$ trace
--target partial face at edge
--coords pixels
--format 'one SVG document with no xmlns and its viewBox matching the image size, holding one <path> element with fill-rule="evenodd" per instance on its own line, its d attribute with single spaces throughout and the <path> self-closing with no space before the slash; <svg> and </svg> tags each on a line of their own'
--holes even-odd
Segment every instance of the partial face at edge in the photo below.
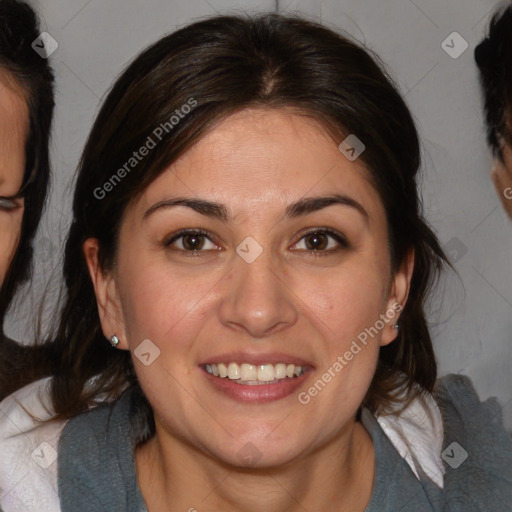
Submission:
<svg viewBox="0 0 512 512">
<path fill-rule="evenodd" d="M 7 200 L 1 198 L 15 195 L 21 188 L 25 167 L 25 143 L 28 132 L 29 116 L 26 101 L 20 91 L 16 91 L 17 86 L 5 71 L 0 70 L 0 224 L 0 285 L 2 284 L 19 242 L 24 208 L 24 202 L 23 198 Z"/>
<path fill-rule="evenodd" d="M 380 197 L 367 180 L 360 162 L 349 162 L 323 130 L 309 120 L 280 111 L 245 110 L 223 121 L 150 185 L 140 199 L 125 212 L 120 233 L 117 264 L 112 274 L 103 275 L 98 268 L 95 242 L 91 239 L 83 246 L 95 286 L 104 336 L 118 335 L 121 348 L 136 353 L 143 340 L 150 340 L 149 353 L 159 355 L 148 366 L 134 354 L 134 362 L 139 381 L 155 412 L 157 428 L 174 440 L 183 440 L 225 462 L 240 465 L 239 450 L 251 441 L 262 455 L 259 465 L 276 465 L 305 456 L 334 440 L 354 417 L 372 380 L 380 346 L 392 342 L 397 335 L 392 327 L 399 314 L 384 324 L 350 360 L 344 357 L 360 334 L 373 326 L 397 304 L 405 304 L 413 263 L 392 277 L 385 212 Z M 302 359 L 312 366 L 298 389 L 283 398 L 262 403 L 242 402 L 216 388 L 202 365 L 222 354 L 233 353 L 254 355 L 285 354 Z M 352 205 L 336 204 L 294 217 L 285 217 L 286 207 L 308 197 L 343 195 Z M 186 206 L 166 206 L 162 203 L 178 196 L 225 204 L 229 221 L 206 216 Z M 298 395 L 307 391 L 341 356 L 345 363 L 323 390 L 305 404 Z M 238 249 L 263 250 L 252 263 Z M 204 230 L 206 235 L 179 236 L 182 229 Z M 242 242 L 251 236 L 248 248 Z"/>
<path fill-rule="evenodd" d="M 503 148 L 502 152 L 503 156 L 503 162 L 497 159 L 496 159 L 491 176 L 502 205 L 510 218 L 512 219 L 512 148 L 510 144 L 503 144 Z"/>
</svg>

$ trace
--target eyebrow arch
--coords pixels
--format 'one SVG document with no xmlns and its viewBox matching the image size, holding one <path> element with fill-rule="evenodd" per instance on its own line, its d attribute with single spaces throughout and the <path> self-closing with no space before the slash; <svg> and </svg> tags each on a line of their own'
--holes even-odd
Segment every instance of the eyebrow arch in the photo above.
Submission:
<svg viewBox="0 0 512 512">
<path fill-rule="evenodd" d="M 317 211 L 332 205 L 343 205 L 353 208 L 357 211 L 364 217 L 365 221 L 369 221 L 369 214 L 361 204 L 352 198 L 348 196 L 340 194 L 335 194 L 328 196 L 324 196 L 303 198 L 294 203 L 290 204 L 286 209 L 283 218 L 291 219 Z M 205 216 L 228 222 L 230 218 L 226 206 L 219 203 L 201 199 L 178 197 L 157 202 L 144 213 L 143 219 L 145 219 L 158 210 L 175 206 L 186 206 Z"/>
</svg>

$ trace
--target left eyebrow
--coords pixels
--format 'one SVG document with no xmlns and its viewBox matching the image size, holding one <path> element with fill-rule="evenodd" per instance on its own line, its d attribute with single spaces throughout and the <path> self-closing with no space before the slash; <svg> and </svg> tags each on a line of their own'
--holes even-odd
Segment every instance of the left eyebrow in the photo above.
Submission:
<svg viewBox="0 0 512 512">
<path fill-rule="evenodd" d="M 353 208 L 361 214 L 367 222 L 369 219 L 369 215 L 365 208 L 360 203 L 348 196 L 340 194 L 333 194 L 335 195 L 325 196 L 304 198 L 288 206 L 285 211 L 285 218 L 293 218 L 320 210 L 332 205 L 343 205 Z"/>
<path fill-rule="evenodd" d="M 338 194 L 334 195 L 303 198 L 296 202 L 289 205 L 285 211 L 284 218 L 291 219 L 321 210 L 332 205 L 341 205 L 353 208 L 361 214 L 367 222 L 369 219 L 369 214 L 361 204 L 349 196 Z M 220 203 L 210 201 L 201 199 L 177 197 L 179 198 L 168 199 L 158 202 L 149 208 L 144 214 L 143 219 L 145 219 L 155 212 L 161 209 L 177 206 L 186 206 L 205 216 L 228 222 L 230 218 L 226 206 Z"/>
</svg>

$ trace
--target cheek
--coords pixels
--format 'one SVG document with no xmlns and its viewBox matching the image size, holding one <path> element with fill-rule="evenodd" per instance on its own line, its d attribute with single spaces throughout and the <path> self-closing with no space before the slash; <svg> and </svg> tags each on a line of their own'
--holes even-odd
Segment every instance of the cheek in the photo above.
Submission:
<svg viewBox="0 0 512 512">
<path fill-rule="evenodd" d="M 303 281 L 301 295 L 304 302 L 315 316 L 321 319 L 327 329 L 326 333 L 331 340 L 333 344 L 341 348 L 349 341 L 367 328 L 375 324 L 387 303 L 387 290 L 388 284 L 379 265 L 354 264 L 334 270 L 329 276 L 320 275 L 316 278 L 309 277 Z"/>
<path fill-rule="evenodd" d="M 131 352 L 137 377 L 154 410 L 170 425 L 174 425 L 175 419 L 170 419 L 166 415 L 170 407 L 173 411 L 173 417 L 182 420 L 190 414 L 191 404 L 199 399 L 191 400 L 191 396 L 200 398 L 201 392 L 196 389 L 197 381 L 193 378 L 196 368 L 197 354 L 197 344 L 194 340 L 205 340 L 208 336 L 208 332 L 201 332 L 215 307 L 212 289 L 223 274 L 215 275 L 211 272 L 201 277 L 193 276 L 162 265 L 153 265 L 147 261 L 138 267 L 139 271 L 125 269 L 123 282 L 120 288 L 121 304 L 124 321 L 126 338 Z M 143 361 L 143 353 L 150 353 L 148 364 Z M 204 411 L 199 408 L 194 414 L 203 415 Z M 150 345 L 143 340 L 151 340 Z M 185 384 L 188 391 L 184 392 Z"/>
<path fill-rule="evenodd" d="M 23 215 L 22 209 L 11 212 L 0 212 L 0 284 L 2 283 L 14 255 L 19 242 Z"/>
<path fill-rule="evenodd" d="M 149 258 L 145 261 L 133 262 L 133 265 L 125 266 L 120 275 L 124 275 L 120 288 L 121 304 L 127 339 L 133 349 L 145 339 L 149 339 L 158 346 L 163 354 L 187 349 L 194 339 L 201 324 L 201 320 L 211 308 L 210 301 L 213 294 L 209 293 L 219 277 L 212 272 L 195 276 L 190 273 L 181 272 L 173 266 L 150 262 Z"/>
<path fill-rule="evenodd" d="M 331 403 L 332 407 L 327 408 L 324 412 L 331 421 L 343 412 L 335 405 L 341 402 L 356 409 L 364 397 L 373 377 L 379 353 L 382 330 L 390 322 L 384 322 L 381 315 L 385 312 L 387 301 L 387 283 L 383 277 L 380 265 L 355 265 L 333 272 L 330 279 L 308 280 L 300 296 L 309 297 L 309 318 L 324 335 L 322 366 L 317 372 L 318 386 L 306 391 L 305 402 L 320 394 L 324 398 L 316 403 Z"/>
</svg>

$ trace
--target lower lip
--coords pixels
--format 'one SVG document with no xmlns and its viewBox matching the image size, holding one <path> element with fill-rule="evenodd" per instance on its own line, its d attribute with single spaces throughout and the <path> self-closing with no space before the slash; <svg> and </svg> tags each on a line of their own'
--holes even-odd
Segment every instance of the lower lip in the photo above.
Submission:
<svg viewBox="0 0 512 512">
<path fill-rule="evenodd" d="M 288 396 L 295 392 L 305 381 L 311 372 L 309 369 L 299 377 L 283 379 L 276 383 L 270 384 L 249 385 L 237 384 L 232 379 L 216 377 L 202 368 L 203 372 L 210 383 L 213 387 L 224 395 L 241 402 L 252 403 L 264 403 L 278 400 Z"/>
</svg>

